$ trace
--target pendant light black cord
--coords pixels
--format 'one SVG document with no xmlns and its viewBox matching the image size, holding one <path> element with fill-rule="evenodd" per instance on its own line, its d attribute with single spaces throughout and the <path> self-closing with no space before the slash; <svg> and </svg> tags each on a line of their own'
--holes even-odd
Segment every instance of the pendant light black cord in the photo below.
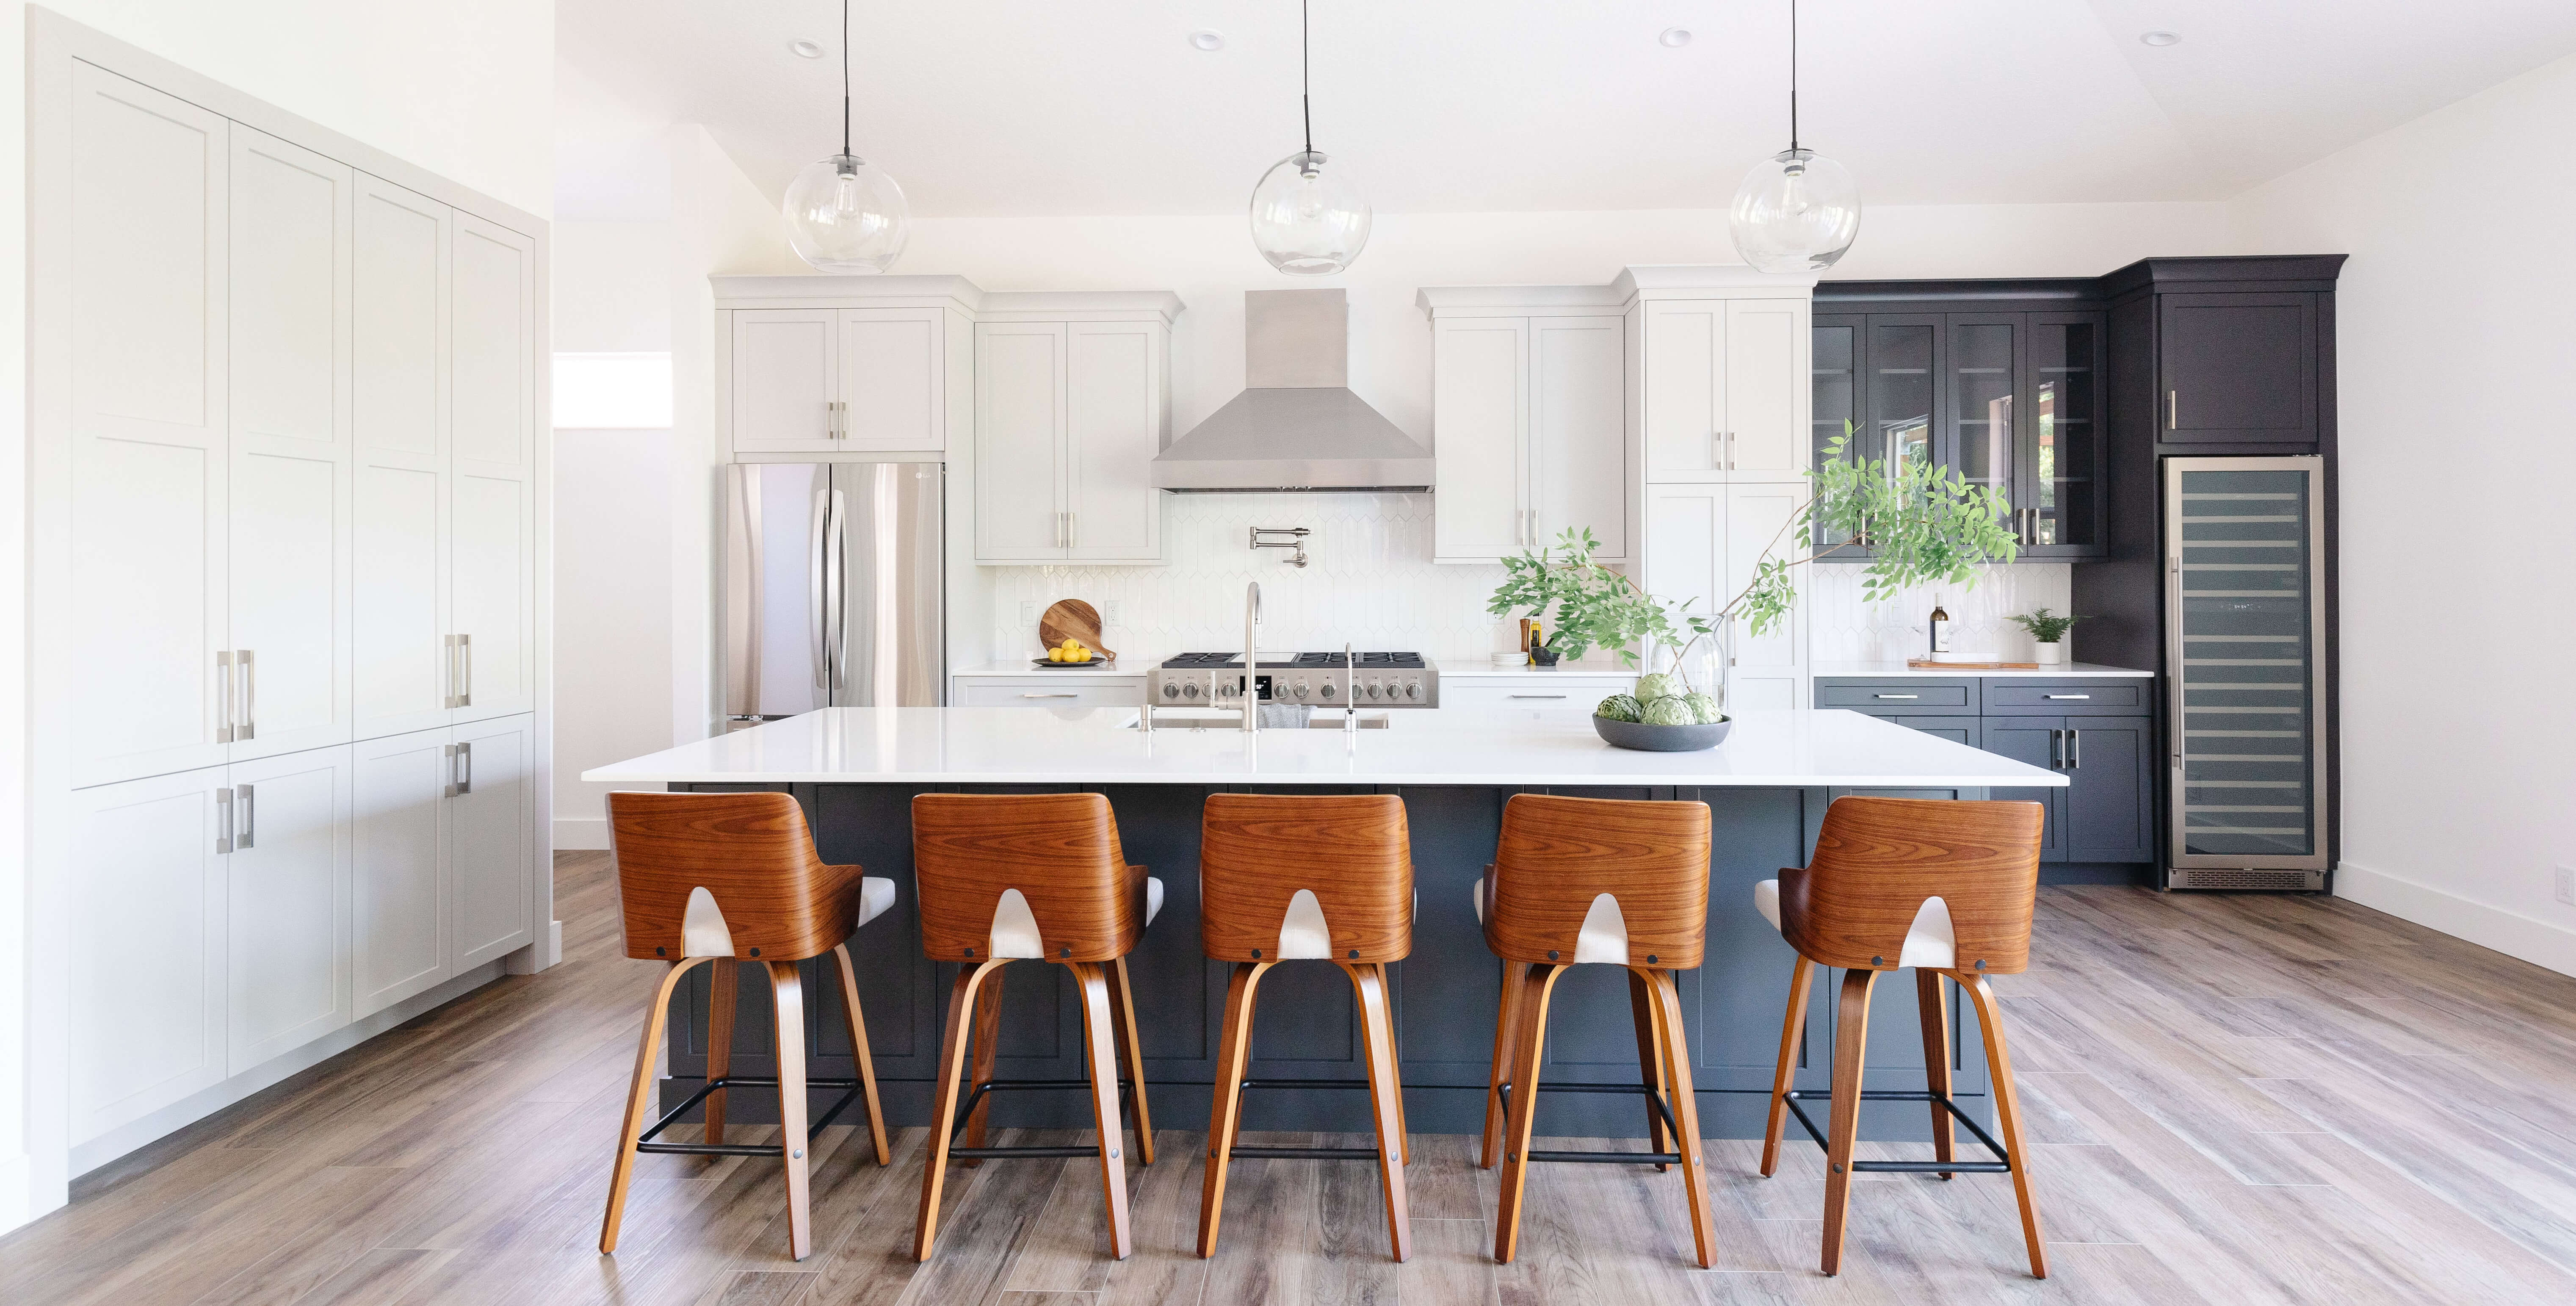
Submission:
<svg viewBox="0 0 2576 1306">
<path fill-rule="evenodd" d="M 844 136 L 842 156 L 851 156 L 851 81 L 849 39 L 849 24 L 850 0 L 844 0 L 842 36 L 844 75 Z"/>
<path fill-rule="evenodd" d="M 1790 148 L 1793 152 L 1799 149 L 1798 134 L 1797 90 L 1798 84 L 1798 41 L 1797 0 L 1790 0 L 1791 32 L 1791 71 L 1790 108 L 1792 123 L 1792 139 Z"/>
<path fill-rule="evenodd" d="M 1307 0 L 1301 0 L 1301 103 L 1304 121 L 1305 153 L 1313 154 L 1311 123 L 1311 58 L 1310 49 L 1311 43 Z"/>
</svg>

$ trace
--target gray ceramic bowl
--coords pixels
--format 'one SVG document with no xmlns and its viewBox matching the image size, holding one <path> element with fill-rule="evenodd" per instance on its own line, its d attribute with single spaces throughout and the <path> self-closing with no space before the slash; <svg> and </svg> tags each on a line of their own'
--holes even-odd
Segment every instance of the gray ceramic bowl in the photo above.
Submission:
<svg viewBox="0 0 2576 1306">
<path fill-rule="evenodd" d="M 1598 735 L 1611 746 L 1644 751 L 1698 751 L 1715 747 L 1726 738 L 1731 728 L 1731 718 L 1707 725 L 1653 725 L 1621 721 L 1595 715 L 1591 719 Z"/>
</svg>

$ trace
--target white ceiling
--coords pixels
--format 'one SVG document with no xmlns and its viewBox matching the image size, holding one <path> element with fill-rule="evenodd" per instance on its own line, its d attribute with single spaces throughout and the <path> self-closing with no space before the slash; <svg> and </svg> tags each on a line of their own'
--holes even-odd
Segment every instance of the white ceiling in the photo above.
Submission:
<svg viewBox="0 0 2576 1306">
<path fill-rule="evenodd" d="M 1802 137 L 1854 169 L 1869 203 L 2000 203 L 2219 199 L 2576 49 L 2576 2 L 2544 0 L 1810 0 L 1802 5 Z M 1722 208 L 1750 163 L 1786 144 L 1788 0 L 1314 0 L 1315 144 L 1350 165 L 1380 212 Z M 921 216 L 1235 213 L 1265 168 L 1299 147 L 1297 7 L 1293 0 L 908 0 L 858 0 L 852 30 L 857 152 L 890 169 Z M 560 217 L 639 217 L 638 153 L 605 119 L 702 123 L 773 198 L 797 168 L 838 149 L 839 64 L 791 54 L 797 37 L 837 49 L 839 10 L 832 0 L 557 0 L 565 78 Z M 1206 28 L 1225 37 L 1220 53 L 1192 49 L 1187 34 Z M 2140 32 L 2176 31 L 2181 44 L 2150 49 Z M 1674 25 L 1695 34 L 1680 50 L 1656 43 Z"/>
</svg>

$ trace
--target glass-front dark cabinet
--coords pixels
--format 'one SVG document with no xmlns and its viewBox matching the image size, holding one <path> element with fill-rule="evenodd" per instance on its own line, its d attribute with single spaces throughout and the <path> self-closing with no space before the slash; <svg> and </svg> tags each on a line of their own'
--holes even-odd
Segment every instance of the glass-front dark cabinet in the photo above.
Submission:
<svg viewBox="0 0 2576 1306">
<path fill-rule="evenodd" d="M 2101 395 L 2105 345 L 2103 314 L 2090 311 L 1818 314 L 1813 319 L 1813 438 L 1819 462 L 1833 437 L 1851 433 L 1844 456 L 1878 460 L 1894 475 L 1926 459 L 2005 495 L 2023 556 L 2042 559 L 2101 556 L 2105 551 Z M 1864 558 L 1862 551 L 1846 550 L 1835 557 Z"/>
</svg>

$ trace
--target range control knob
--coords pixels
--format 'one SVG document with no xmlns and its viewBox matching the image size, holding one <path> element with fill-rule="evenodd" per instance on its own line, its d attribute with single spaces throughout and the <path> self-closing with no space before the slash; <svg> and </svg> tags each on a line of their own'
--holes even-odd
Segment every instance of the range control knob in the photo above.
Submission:
<svg viewBox="0 0 2576 1306">
<path fill-rule="evenodd" d="M 1366 691 L 1368 697 L 1374 700 L 1381 696 L 1381 687 L 1379 682 L 1373 680 L 1367 684 Z"/>
<path fill-rule="evenodd" d="M 1405 689 L 1405 694 L 1408 699 L 1417 701 L 1421 699 L 1422 695 L 1421 685 L 1419 681 L 1407 682 Z"/>
<path fill-rule="evenodd" d="M 1182 689 L 1176 684 L 1167 681 L 1162 687 L 1162 696 L 1168 699 L 1179 698 Z"/>
<path fill-rule="evenodd" d="M 1320 696 L 1328 700 L 1337 697 L 1339 690 L 1333 682 L 1325 682 L 1320 689 Z"/>
<path fill-rule="evenodd" d="M 1190 698 L 1197 698 L 1200 693 L 1198 686 L 1193 683 L 1184 686 L 1182 690 L 1183 694 Z"/>
<path fill-rule="evenodd" d="M 1308 684 L 1301 679 L 1295 685 L 1293 692 L 1296 698 L 1303 699 L 1308 696 Z"/>
</svg>

